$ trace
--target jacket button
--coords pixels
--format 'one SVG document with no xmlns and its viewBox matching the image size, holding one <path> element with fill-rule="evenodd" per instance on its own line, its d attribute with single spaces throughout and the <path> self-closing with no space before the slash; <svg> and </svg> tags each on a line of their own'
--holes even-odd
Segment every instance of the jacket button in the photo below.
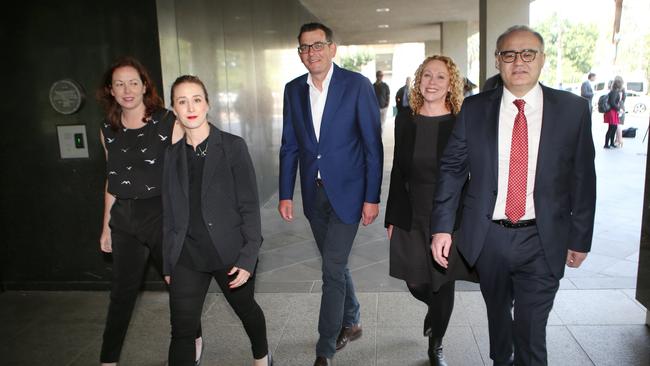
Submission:
<svg viewBox="0 0 650 366">
<path fill-rule="evenodd" d="M 317 159 L 321 159 L 321 154 L 318 154 L 317 157 Z"/>
<path fill-rule="evenodd" d="M 213 225 L 210 221 L 208 224 L 209 227 L 212 227 Z"/>
<path fill-rule="evenodd" d="M 494 197 L 495 196 L 497 196 L 497 192 L 495 189 L 493 192 Z"/>
<path fill-rule="evenodd" d="M 490 214 L 486 214 L 486 218 L 491 220 L 492 219 L 492 215 Z"/>
</svg>

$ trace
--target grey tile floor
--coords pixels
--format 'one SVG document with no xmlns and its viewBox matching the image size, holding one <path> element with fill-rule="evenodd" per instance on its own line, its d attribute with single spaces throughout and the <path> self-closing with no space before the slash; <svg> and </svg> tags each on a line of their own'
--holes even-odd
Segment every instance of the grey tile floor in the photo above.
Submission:
<svg viewBox="0 0 650 366">
<path fill-rule="evenodd" d="M 633 365 L 650 366 L 650 331 L 646 324 L 646 309 L 634 299 L 637 267 L 647 142 L 642 142 L 648 117 L 628 118 L 629 124 L 640 126 L 637 139 L 626 139 L 624 149 L 602 150 L 606 126 L 601 123 L 601 115 L 594 113 L 594 134 L 598 180 L 598 202 L 592 251 L 581 268 L 567 270 L 549 320 L 547 339 L 550 365 Z M 269 341 L 277 365 L 312 365 L 320 297 L 320 260 L 307 223 L 299 209 L 295 222 L 288 224 L 280 219 L 274 209 L 278 198 L 273 198 L 262 209 L 265 241 L 261 252 L 256 296 L 266 315 Z M 96 365 L 108 298 L 108 292 L 7 292 L 0 295 L 0 365 Z M 388 247 L 382 219 L 369 226 L 360 228 L 350 259 L 350 266 L 362 306 L 363 337 L 336 355 L 334 365 L 426 365 L 426 340 L 421 333 L 425 307 L 409 295 L 403 283 L 388 276 Z M 444 344 L 446 357 L 451 366 L 490 365 L 487 325 L 483 300 L 476 284 L 461 282 L 457 284 L 455 308 Z M 123 352 L 121 365 L 164 365 L 170 330 L 167 297 L 165 292 L 145 292 L 139 299 Z M 234 366 L 250 364 L 250 346 L 242 327 L 220 293 L 213 288 L 204 305 L 203 323 L 206 347 L 202 365 Z M 389 122 L 384 135 L 386 162 L 383 202 L 386 197 L 392 153 L 391 126 Z M 296 197 L 296 208 L 301 206 L 299 193 Z"/>
</svg>

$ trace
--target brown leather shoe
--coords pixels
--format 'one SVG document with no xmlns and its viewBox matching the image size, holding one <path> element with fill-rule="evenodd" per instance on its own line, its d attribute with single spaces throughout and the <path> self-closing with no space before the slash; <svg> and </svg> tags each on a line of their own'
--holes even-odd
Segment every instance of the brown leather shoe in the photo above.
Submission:
<svg viewBox="0 0 650 366">
<path fill-rule="evenodd" d="M 315 359 L 314 366 L 328 366 L 331 364 L 329 360 L 325 357 L 319 356 Z"/>
<path fill-rule="evenodd" d="M 336 349 L 337 351 L 345 347 L 350 341 L 354 341 L 362 336 L 362 328 L 360 323 L 355 324 L 349 327 L 343 327 L 341 330 L 336 342 Z"/>
</svg>

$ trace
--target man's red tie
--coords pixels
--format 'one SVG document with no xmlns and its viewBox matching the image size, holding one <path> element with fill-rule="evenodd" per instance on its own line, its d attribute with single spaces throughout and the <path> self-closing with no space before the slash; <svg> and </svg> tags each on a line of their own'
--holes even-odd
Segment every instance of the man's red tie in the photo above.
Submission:
<svg viewBox="0 0 650 366">
<path fill-rule="evenodd" d="M 518 109 L 513 128 L 510 155 L 508 186 L 505 213 L 507 218 L 512 222 L 516 222 L 524 216 L 526 207 L 527 180 L 528 172 L 528 144 L 527 121 L 524 112 L 525 101 L 522 99 L 515 99 L 514 103 Z"/>
</svg>

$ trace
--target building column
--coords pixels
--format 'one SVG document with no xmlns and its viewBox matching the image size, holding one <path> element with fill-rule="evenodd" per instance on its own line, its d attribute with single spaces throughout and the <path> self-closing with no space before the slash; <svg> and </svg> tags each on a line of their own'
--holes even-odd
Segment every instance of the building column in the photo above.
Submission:
<svg viewBox="0 0 650 366">
<path fill-rule="evenodd" d="M 431 40 L 425 42 L 425 53 L 426 57 L 428 57 L 435 54 L 440 54 L 441 52 L 441 41 L 439 40 Z"/>
<path fill-rule="evenodd" d="M 468 24 L 464 21 L 456 21 L 452 22 L 443 22 L 441 29 L 441 44 L 442 54 L 452 58 L 458 67 L 462 76 L 467 76 L 468 66 L 468 59 L 467 52 Z"/>
<path fill-rule="evenodd" d="M 514 0 L 479 0 L 480 45 L 480 70 L 479 74 L 480 86 L 484 84 L 485 80 L 497 72 L 494 60 L 494 53 L 498 36 L 511 26 L 516 25 L 529 25 L 529 11 L 530 1 Z"/>
</svg>

